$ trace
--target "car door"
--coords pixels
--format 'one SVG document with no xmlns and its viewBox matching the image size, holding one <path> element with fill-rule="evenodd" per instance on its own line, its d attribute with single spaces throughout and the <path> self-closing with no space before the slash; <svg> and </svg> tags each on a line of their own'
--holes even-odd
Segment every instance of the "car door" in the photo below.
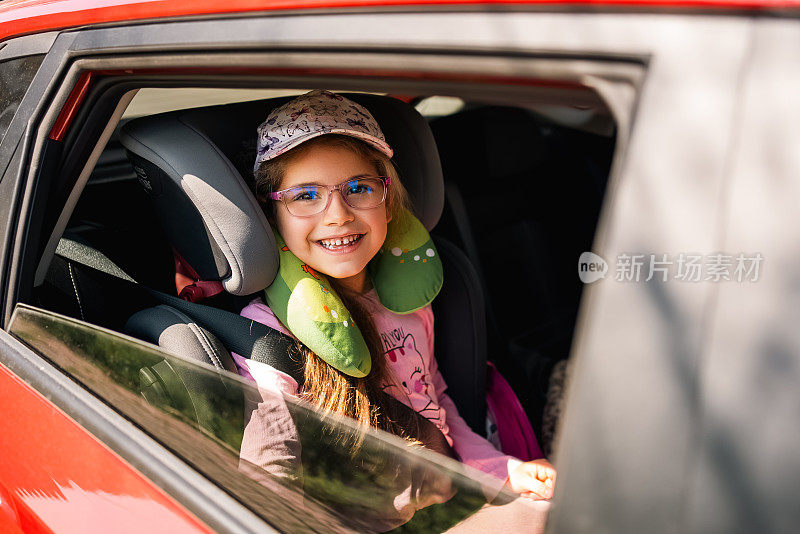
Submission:
<svg viewBox="0 0 800 534">
<path fill-rule="evenodd" d="M 167 529 L 177 532 L 212 532 L 207 526 L 120 456 L 107 447 L 111 440 L 100 431 L 89 434 L 85 428 L 120 425 L 119 419 L 88 399 L 85 393 L 48 364 L 35 357 L 29 347 L 2 331 L 0 340 L 4 365 L 0 366 L 0 377 L 3 405 L 0 473 L 0 491 L 3 495 L 3 512 L 0 517 L 3 532 L 102 532 L 117 523 L 116 532 L 139 532 L 143 529 Z"/>
<path fill-rule="evenodd" d="M 151 83 L 178 85 L 201 68 L 209 74 L 234 71 L 240 84 L 248 76 L 292 81 L 307 79 L 363 90 L 407 89 L 452 91 L 495 102 L 509 99 L 519 103 L 567 101 L 585 105 L 603 102 L 614 110 L 622 134 L 614 169 L 623 169 L 627 137 L 632 134 L 634 113 L 649 55 L 667 49 L 670 41 L 640 42 L 623 30 L 633 22 L 656 34 L 675 22 L 607 16 L 597 18 L 571 14 L 455 12 L 422 14 L 389 12 L 377 14 L 353 13 L 321 13 L 310 15 L 140 24 L 134 29 L 122 26 L 70 31 L 60 34 L 48 59 L 52 58 L 51 91 L 38 105 L 38 115 L 26 132 L 26 153 L 20 154 L 19 193 L 14 199 L 21 216 L 6 254 L 11 269 L 3 289 L 5 321 L 8 326 L 14 313 L 21 314 L 19 302 L 31 302 L 31 295 L 54 252 L 68 216 L 99 151 L 111 133 L 105 125 L 124 108 L 124 98 L 148 76 Z M 252 511 L 242 511 L 242 505 L 223 498 L 200 507 L 196 496 L 210 490 L 210 483 L 193 479 L 187 467 L 174 481 L 158 478 L 159 484 L 167 484 L 171 495 L 180 497 L 198 517 L 217 526 L 238 517 L 252 517 Z M 149 452 L 146 461 L 137 461 L 136 466 L 152 479 L 167 456 Z M 581 484 L 573 484 L 572 504 L 577 511 L 591 507 L 581 497 Z M 115 450 L 126 458 L 135 451 L 123 447 L 126 440 L 116 439 Z M 39 344 L 37 349 L 53 362 L 59 361 L 47 346 Z M 650 85 L 649 102 L 656 101 L 661 85 Z M 92 433 L 100 432 L 87 420 L 83 421 Z M 566 470 L 565 488 L 570 488 L 570 469 Z M 165 49 L 172 53 L 159 55 L 152 51 Z"/>
<path fill-rule="evenodd" d="M 53 336 L 27 334 L 28 325 L 47 320 L 63 337 L 88 330 L 96 337 L 107 338 L 97 328 L 30 308 L 34 288 L 42 281 L 71 211 L 92 168 L 133 92 L 143 84 L 173 86 L 188 83 L 220 83 L 219 72 L 232 74 L 222 84 L 246 84 L 259 77 L 273 83 L 333 83 L 359 90 L 393 90 L 400 94 L 403 89 L 453 91 L 494 102 L 507 98 L 519 103 L 558 101 L 562 96 L 580 104 L 604 105 L 600 84 L 609 95 L 620 94 L 619 117 L 628 122 L 642 68 L 642 59 L 620 47 L 599 60 L 592 57 L 594 48 L 585 42 L 576 48 L 560 43 L 563 53 L 554 58 L 546 50 L 557 33 L 547 30 L 547 40 L 528 28 L 548 29 L 551 18 L 516 14 L 459 13 L 446 15 L 322 13 L 313 16 L 271 17 L 142 24 L 133 29 L 122 26 L 61 32 L 49 56 L 50 91 L 40 101 L 25 133 L 25 151 L 19 155 L 18 188 L 14 201 L 20 216 L 5 254 L 11 267 L 3 290 L 6 327 L 28 345 L 9 355 L 9 362 L 24 357 L 38 363 L 25 368 L 19 363 L 13 370 L 28 381 L 36 381 L 37 369 L 62 369 L 83 386 L 71 394 L 83 403 L 100 396 L 116 410 L 108 419 L 120 423 L 106 433 L 92 417 L 79 417 L 79 409 L 66 412 L 214 529 L 231 530 L 273 518 L 268 508 L 255 510 L 218 490 L 225 473 L 199 475 L 185 463 L 197 466 L 200 459 L 163 436 L 145 437 L 121 422 L 129 418 L 152 433 L 152 425 L 133 417 L 143 406 L 131 412 L 106 397 L 110 393 L 89 379 L 98 373 L 74 360 L 72 342 L 61 352 Z M 463 480 L 466 495 L 474 495 L 479 475 L 462 476 L 455 466 L 445 466 L 456 480 Z M 299 519 L 289 509 L 271 520 L 280 527 Z M 125 343 L 123 337 L 113 335 L 104 342 L 109 349 Z M 500 36 L 486 30 L 500 24 L 512 30 Z M 60 408 L 64 399 L 50 392 L 51 384 L 38 387 L 55 398 Z M 414 34 L 423 46 L 407 47 L 409 35 Z M 160 476 L 165 464 L 171 465 L 171 476 Z M 98 374 L 116 376 L 108 365 Z M 313 21 L 316 32 L 303 31 Z M 570 25 L 572 17 L 565 17 L 559 24 Z M 55 378 L 70 381 L 56 370 Z M 397 455 L 401 462 L 411 461 L 404 455 Z M 295 47 L 299 35 L 304 46 Z M 442 35 L 443 26 L 454 29 Z M 127 381 L 120 378 L 113 389 Z M 168 54 L 152 53 L 167 48 Z M 519 47 L 524 53 L 510 52 Z"/>
</svg>

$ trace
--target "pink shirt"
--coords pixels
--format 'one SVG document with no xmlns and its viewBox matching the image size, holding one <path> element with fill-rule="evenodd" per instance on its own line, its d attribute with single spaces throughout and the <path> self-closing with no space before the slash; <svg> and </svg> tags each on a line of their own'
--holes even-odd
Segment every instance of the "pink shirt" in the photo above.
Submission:
<svg viewBox="0 0 800 534">
<path fill-rule="evenodd" d="M 385 391 L 412 408 L 435 424 L 441 431 L 463 463 L 503 480 L 507 480 L 509 471 L 517 466 L 520 461 L 499 451 L 488 441 L 471 430 L 467 424 L 459 415 L 456 406 L 445 392 L 447 388 L 433 354 L 434 339 L 432 310 L 429 306 L 410 314 L 402 315 L 391 312 L 378 303 L 374 292 L 369 292 L 367 297 L 376 327 L 380 336 L 388 366 L 396 382 L 383 384 Z M 240 375 L 255 381 L 260 388 L 294 395 L 298 394 L 298 383 L 288 375 L 266 364 L 250 360 L 233 353 Z M 255 299 L 242 310 L 241 315 L 264 324 L 286 334 L 290 334 L 261 299 Z"/>
</svg>

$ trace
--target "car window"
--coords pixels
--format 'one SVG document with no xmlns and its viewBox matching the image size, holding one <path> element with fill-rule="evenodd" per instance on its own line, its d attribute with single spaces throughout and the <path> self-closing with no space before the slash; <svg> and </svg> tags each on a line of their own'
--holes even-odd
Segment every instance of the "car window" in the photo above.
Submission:
<svg viewBox="0 0 800 534">
<path fill-rule="evenodd" d="M 616 141 L 613 127 L 600 133 L 578 130 L 566 121 L 557 122 L 527 107 L 538 91 L 519 100 L 467 91 L 461 92 L 435 86 L 420 91 L 393 92 L 394 85 L 364 84 L 361 89 L 381 90 L 409 103 L 426 94 L 416 108 L 429 122 L 442 167 L 445 189 L 444 210 L 434 231 L 436 239 L 463 250 L 478 273 L 476 282 L 487 296 L 487 350 L 519 398 L 546 455 L 552 450 L 561 397 L 549 395 L 552 371 L 568 357 L 581 290 L 580 280 L 574 276 L 574 259 L 591 246 Z M 93 392 L 111 391 L 109 402 L 128 416 L 127 410 L 156 420 L 140 425 L 215 481 L 244 496 L 255 481 L 272 493 L 265 500 L 287 506 L 311 496 L 318 507 L 309 521 L 329 521 L 347 528 L 374 528 L 378 509 L 391 504 L 392 477 L 384 476 L 388 465 L 402 466 L 403 471 L 426 470 L 429 463 L 464 487 L 442 505 L 425 506 L 402 528 L 438 531 L 484 505 L 487 499 L 477 472 L 408 447 L 391 436 L 375 433 L 355 459 L 335 436 L 354 432 L 349 421 L 336 421 L 336 431 L 303 405 L 286 401 L 292 416 L 312 421 L 302 425 L 303 476 L 300 490 L 272 473 L 249 472 L 243 476 L 238 460 L 245 433 L 246 399 L 259 394 L 251 385 L 209 370 L 196 382 L 209 383 L 202 395 L 178 387 L 193 366 L 160 354 L 153 361 L 138 354 L 133 362 L 102 360 L 109 355 L 100 350 L 89 358 L 96 374 L 111 379 L 86 385 Z M 161 221 L 149 196 L 147 180 L 140 184 L 116 132 L 111 135 L 96 164 L 90 159 L 76 179 L 77 203 L 58 215 L 59 224 L 49 240 L 84 247 L 93 258 L 103 260 L 98 270 L 171 295 L 176 295 L 176 255 L 169 232 L 176 226 L 172 220 Z M 135 306 L 100 282 L 85 279 L 63 250 L 57 250 L 53 263 L 43 262 L 40 272 L 48 271 L 23 300 L 121 333 Z M 282 90 L 197 87 L 142 87 L 118 120 L 234 102 L 258 104 L 258 100 L 303 92 L 304 81 Z M 476 364 L 477 382 L 465 369 L 462 358 L 439 358 L 439 368 L 446 380 L 448 394 L 471 429 L 500 443 L 496 425 L 486 417 L 485 394 L 473 385 L 482 384 L 483 368 Z M 212 141 L 245 178 L 251 175 L 255 150 L 255 117 L 246 138 L 231 135 L 237 122 L 230 116 L 216 123 Z M 287 511 L 275 511 L 242 496 L 242 501 L 282 529 L 304 528 Z M 436 309 L 438 346 L 456 346 L 464 327 L 446 329 L 445 314 Z M 223 293 L 212 306 L 238 313 L 246 303 Z M 210 460 L 192 446 L 208 441 L 208 450 L 219 450 L 219 461 Z M 114 346 L 125 339 L 98 329 L 88 331 Z M 516 291 L 508 291 L 508 266 L 512 264 L 520 280 Z M 603 100 L 586 88 L 577 99 L 602 105 Z M 68 154 L 76 176 L 84 155 Z M 166 427 L 194 428 L 175 435 L 158 433 Z M 55 361 L 46 342 L 30 345 Z M 68 146 L 74 151 L 90 145 L 89 132 L 86 139 Z M 117 404 L 117 397 L 134 398 L 136 402 Z M 166 423 L 161 411 L 181 424 Z M 183 437 L 196 434 L 185 450 Z M 158 405 L 160 412 L 154 415 L 147 407 Z M 90 128 L 72 129 L 76 137 Z M 83 187 L 84 172 L 92 171 Z M 486 187 L 495 183 L 510 187 Z"/>
<path fill-rule="evenodd" d="M 2 141 L 14 115 L 33 78 L 44 58 L 43 54 L 11 59 L 0 63 L 0 141 Z"/>
<path fill-rule="evenodd" d="M 360 432 L 350 419 L 324 418 L 294 398 L 274 398 L 243 378 L 165 353 L 152 345 L 79 321 L 26 305 L 18 305 L 8 330 L 213 481 L 227 490 L 275 527 L 285 532 L 307 531 L 392 530 L 415 532 L 441 532 L 484 508 L 488 496 L 499 495 L 494 503 L 532 513 L 532 504 L 500 491 L 499 482 L 455 461 L 380 431 Z M 302 454 L 296 477 L 282 478 L 239 459 L 247 416 L 254 403 L 286 406 L 299 435 Z M 397 509 L 398 481 L 401 487 L 413 480 L 407 491 L 422 509 L 412 516 L 410 511 L 387 515 L 387 509 Z M 356 451 L 352 445 L 359 440 L 364 440 Z"/>
<path fill-rule="evenodd" d="M 554 436 L 555 418 L 551 417 L 546 432 L 542 427 L 550 375 L 569 354 L 583 283 L 571 273 L 575 258 L 591 248 L 616 144 L 615 124 L 607 109 L 599 107 L 497 103 L 446 95 L 428 95 L 414 106 L 428 119 L 439 151 L 445 185 L 444 210 L 434 232 L 463 250 L 481 275 L 484 292 L 489 296 L 490 353 L 495 357 L 531 418 L 537 436 L 547 435 L 543 445 L 548 452 Z M 143 216 L 149 204 L 132 171 L 123 176 L 118 170 L 131 167 L 117 143 L 98 164 L 67 228 L 89 243 L 98 243 L 98 234 L 103 234 L 103 248 L 111 257 L 127 260 L 118 264 L 138 282 L 163 291 L 174 291 L 173 256 L 169 246 L 155 247 L 160 230 L 155 224 L 156 217 Z M 125 117 L 172 109 L 177 105 L 192 107 L 247 100 L 262 95 L 295 94 L 303 89 L 141 88 L 127 109 Z M 508 262 L 519 267 L 525 290 L 507 292 L 506 277 Z M 247 180 L 255 148 L 251 145 L 231 160 Z M 526 185 L 533 194 L 508 196 L 503 188 L 485 188 L 486 181 Z M 110 207 L 104 198 L 124 197 L 131 202 Z M 447 375 L 451 395 L 456 389 L 453 378 Z M 154 258 L 167 267 L 159 270 L 153 268 Z M 525 306 L 531 313 L 521 315 L 516 311 Z M 112 182 L 107 178 L 113 173 L 119 179 Z M 499 245 L 506 253 L 495 253 Z"/>
</svg>

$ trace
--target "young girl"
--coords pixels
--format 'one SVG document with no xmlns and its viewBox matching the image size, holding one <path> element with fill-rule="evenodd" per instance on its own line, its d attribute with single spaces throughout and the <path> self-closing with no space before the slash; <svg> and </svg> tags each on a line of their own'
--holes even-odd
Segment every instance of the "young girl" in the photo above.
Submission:
<svg viewBox="0 0 800 534">
<path fill-rule="evenodd" d="M 390 160 L 393 153 L 373 116 L 363 107 L 337 94 L 316 89 L 272 111 L 259 129 L 258 150 L 255 165 L 255 194 L 291 252 L 309 267 L 327 276 L 362 332 L 372 359 L 372 372 L 360 379 L 340 372 L 298 342 L 304 361 L 304 381 L 301 391 L 296 381 L 282 371 L 234 355 L 241 375 L 254 379 L 260 388 L 304 398 L 323 411 L 351 417 L 363 425 L 380 428 L 427 445 L 506 482 L 511 490 L 534 499 L 550 499 L 556 472 L 544 458 L 525 463 L 500 452 L 469 428 L 448 396 L 433 353 L 433 317 L 430 305 L 407 315 L 394 314 L 379 303 L 367 273 L 367 265 L 380 250 L 387 235 L 387 224 L 407 206 L 407 195 Z M 292 477 L 286 463 L 297 456 L 298 448 L 288 415 L 280 410 L 266 409 L 254 412 L 246 429 L 240 457 L 279 477 Z M 242 315 L 285 333 L 291 334 L 260 297 L 243 309 Z M 435 425 L 437 437 L 425 432 L 397 416 L 387 400 L 387 393 Z"/>
</svg>

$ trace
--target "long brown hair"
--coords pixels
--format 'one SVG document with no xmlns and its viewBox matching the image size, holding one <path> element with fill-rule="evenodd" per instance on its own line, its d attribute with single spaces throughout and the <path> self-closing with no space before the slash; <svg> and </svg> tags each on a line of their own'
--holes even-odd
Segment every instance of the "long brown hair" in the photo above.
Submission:
<svg viewBox="0 0 800 534">
<path fill-rule="evenodd" d="M 382 345 L 373 320 L 360 295 L 342 286 L 336 279 L 330 278 L 330 282 L 360 329 L 372 358 L 372 370 L 365 378 L 356 378 L 342 373 L 320 358 L 303 344 L 297 341 L 297 349 L 304 359 L 304 373 L 303 396 L 325 414 L 334 413 L 352 418 L 365 427 L 375 427 L 414 441 L 418 441 L 419 429 L 416 419 L 394 409 L 383 391 L 385 385 L 394 385 L 396 381 L 387 366 Z M 274 221 L 274 207 L 267 195 L 279 189 L 285 173 L 290 164 L 315 146 L 336 146 L 351 150 L 373 166 L 379 175 L 389 176 L 391 180 L 387 194 L 387 209 L 394 218 L 409 205 L 407 193 L 401 183 L 395 167 L 387 156 L 363 142 L 349 136 L 330 134 L 312 139 L 273 159 L 262 163 L 255 174 L 254 191 L 269 218 Z M 359 448 L 361 437 L 351 444 L 354 451 Z"/>
</svg>

